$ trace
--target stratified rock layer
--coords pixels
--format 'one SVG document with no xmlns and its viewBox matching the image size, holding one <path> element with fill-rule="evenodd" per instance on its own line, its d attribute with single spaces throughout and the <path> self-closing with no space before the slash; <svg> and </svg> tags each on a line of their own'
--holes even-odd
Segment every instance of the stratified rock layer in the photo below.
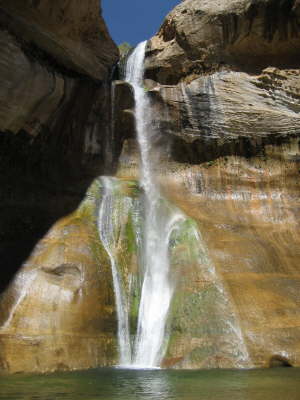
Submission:
<svg viewBox="0 0 300 400">
<path fill-rule="evenodd" d="M 157 35 L 150 42 L 147 75 L 155 80 L 165 84 L 174 84 L 186 77 L 221 69 L 226 67 L 253 72 L 257 72 L 269 66 L 290 68 L 299 66 L 300 28 L 299 3 L 294 0 L 226 0 L 222 1 L 212 0 L 185 0 L 169 14 Z"/>
<path fill-rule="evenodd" d="M 73 71 L 88 75 L 95 79 L 102 80 L 106 78 L 108 71 L 118 58 L 118 50 L 109 35 L 105 24 L 100 15 L 100 2 L 96 0 L 88 0 L 84 2 L 78 0 L 54 2 L 50 0 L 37 1 L 29 0 L 16 0 L 10 1 L 0 0 L 0 19 L 2 28 L 7 29 L 19 38 L 23 43 L 27 43 L 36 48 L 37 52 L 45 53 L 51 57 L 54 63 L 60 64 Z"/>
<path fill-rule="evenodd" d="M 158 34 L 149 41 L 146 65 L 146 86 L 152 99 L 153 121 L 160 129 L 156 137 L 156 151 L 160 151 L 161 165 L 154 165 L 166 196 L 189 216 L 197 221 L 203 257 L 202 266 L 194 262 L 187 263 L 178 256 L 175 264 L 174 275 L 180 270 L 173 307 L 173 322 L 170 322 L 171 337 L 164 365 L 176 368 L 213 368 L 266 367 L 275 365 L 273 360 L 285 360 L 291 365 L 300 366 L 299 261 L 300 238 L 299 221 L 300 120 L 299 3 L 294 1 L 248 0 L 185 0 L 168 15 Z M 136 157 L 129 140 L 122 157 L 125 163 L 118 176 L 136 176 Z M 233 331 L 240 340 L 242 352 L 230 344 Z M 216 272 L 213 279 L 206 276 L 207 267 Z M 227 308 L 220 296 L 220 291 L 226 294 Z M 230 320 L 225 311 L 230 309 L 234 318 Z"/>
<path fill-rule="evenodd" d="M 205 161 L 212 161 L 220 156 L 241 155 L 247 157 L 263 153 L 265 146 L 269 144 L 279 144 L 299 135 L 300 131 L 300 90 L 299 69 L 278 69 L 270 66 L 257 75 L 250 75 L 244 72 L 228 71 L 214 73 L 210 75 L 200 76 L 188 83 L 183 83 L 173 86 L 158 86 L 150 92 L 162 128 L 161 139 L 166 142 L 166 148 L 171 158 L 177 161 L 195 164 Z"/>
<path fill-rule="evenodd" d="M 252 367 L 268 367 L 272 357 L 278 355 L 287 358 L 292 366 L 300 366 L 299 343 L 300 339 L 299 254 L 300 243 L 299 230 L 299 163 L 295 162 L 294 157 L 300 154 L 298 140 L 292 140 L 287 144 L 266 146 L 263 154 L 248 159 L 238 156 L 220 157 L 216 160 L 191 166 L 186 164 L 172 165 L 173 172 L 163 178 L 166 195 L 188 215 L 197 221 L 211 264 L 215 268 L 217 278 L 228 290 L 228 306 L 233 307 L 240 332 L 240 336 L 247 349 L 248 355 L 243 366 Z M 211 291 L 212 282 L 207 281 L 201 268 L 184 269 L 184 276 L 179 281 L 178 302 L 176 303 L 175 318 L 172 328 L 173 335 L 166 364 L 175 367 L 197 368 L 220 367 L 235 368 L 241 365 L 233 349 L 228 348 L 228 336 L 230 332 L 218 329 L 224 317 L 220 307 L 213 305 L 217 301 Z"/>
<path fill-rule="evenodd" d="M 178 242 L 172 257 L 173 279 L 178 281 L 168 328 L 171 334 L 164 366 L 176 368 L 214 368 L 269 367 L 283 360 L 290 365 L 300 365 L 299 266 L 299 133 L 299 2 L 291 0 L 226 0 L 186 0 L 170 13 L 157 36 L 149 42 L 145 85 L 152 100 L 154 126 L 159 127 L 154 147 L 160 158 L 155 155 L 155 165 L 165 196 L 198 223 L 197 247 L 194 237 L 188 245 Z M 134 140 L 133 99 L 128 84 L 116 81 L 112 91 L 104 81 L 117 57 L 116 50 L 98 16 L 98 3 L 91 1 L 82 4 L 75 0 L 61 3 L 16 0 L 9 3 L 0 0 L 1 18 L 0 44 L 2 51 L 0 74 L 3 78 L 0 93 L 1 190 L 0 227 L 1 250 L 0 355 L 0 370 L 12 372 L 39 372 L 84 368 L 116 364 L 116 314 L 109 261 L 97 234 L 96 221 L 101 192 L 96 184 L 78 209 L 87 188 L 95 175 L 115 173 L 118 156 L 125 139 L 118 176 L 127 179 L 137 179 L 138 150 Z M 137 257 L 132 224 L 125 216 L 126 223 L 119 238 L 118 248 L 122 277 L 137 273 Z M 134 198 L 138 187 L 130 180 L 124 183 L 124 195 Z M 133 301 L 130 322 L 134 332 L 137 310 Z M 110 96 L 116 101 L 111 108 Z"/>
<path fill-rule="evenodd" d="M 0 370 L 8 372 L 34 372 L 93 367 L 112 363 L 116 356 L 115 341 L 116 320 L 114 316 L 110 269 L 94 231 L 95 210 L 85 211 L 81 208 L 76 211 L 93 179 L 98 175 L 115 171 L 119 143 L 115 148 L 111 136 L 111 91 L 108 82 L 113 64 L 118 60 L 118 51 L 108 34 L 101 16 L 98 1 L 13 1 L 0 1 L 0 77 L 1 81 L 0 90 L 0 257 L 1 261 L 0 278 Z"/>
</svg>

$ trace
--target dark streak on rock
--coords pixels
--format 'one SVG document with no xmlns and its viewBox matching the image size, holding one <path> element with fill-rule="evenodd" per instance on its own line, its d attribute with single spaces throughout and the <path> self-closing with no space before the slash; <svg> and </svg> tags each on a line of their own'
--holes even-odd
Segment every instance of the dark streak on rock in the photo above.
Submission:
<svg viewBox="0 0 300 400">
<path fill-rule="evenodd" d="M 170 148 L 171 150 L 170 154 L 171 158 L 178 162 L 194 164 L 199 164 L 215 160 L 221 157 L 232 156 L 239 156 L 247 158 L 250 158 L 258 156 L 265 157 L 265 147 L 269 145 L 280 146 L 291 141 L 294 138 L 300 138 L 300 131 L 298 135 L 289 135 L 285 137 L 279 135 L 272 135 L 265 137 L 259 138 L 239 137 L 235 139 L 223 141 L 219 139 L 209 138 L 198 139 L 189 144 L 180 137 L 174 137 L 170 138 L 171 144 Z"/>
</svg>

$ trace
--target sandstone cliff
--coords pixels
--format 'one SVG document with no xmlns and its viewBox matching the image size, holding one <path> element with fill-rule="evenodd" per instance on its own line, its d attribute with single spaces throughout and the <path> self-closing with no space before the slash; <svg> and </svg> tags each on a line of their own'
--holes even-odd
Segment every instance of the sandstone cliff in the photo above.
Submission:
<svg viewBox="0 0 300 400">
<path fill-rule="evenodd" d="M 1 270 L 0 275 L 0 369 L 6 371 L 44 371 L 95 366 L 105 363 L 106 353 L 114 357 L 114 350 L 105 351 L 111 340 L 115 326 L 115 318 L 109 307 L 113 300 L 104 256 L 99 262 L 99 256 L 93 245 L 95 234 L 87 225 L 87 220 L 95 221 L 93 212 L 75 212 L 93 179 L 100 174 L 114 172 L 120 144 L 112 143 L 110 128 L 110 88 L 108 82 L 112 68 L 118 58 L 118 50 L 110 38 L 100 13 L 99 1 L 22 1 L 0 1 L 0 145 L 0 241 Z M 90 243 L 84 249 L 79 245 L 89 239 Z"/>
<path fill-rule="evenodd" d="M 299 1 L 247 0 L 185 0 L 168 15 L 157 35 L 149 41 L 146 65 L 146 86 L 152 99 L 153 123 L 159 126 L 156 139 L 156 146 L 161 158 L 161 167 L 157 167 L 166 196 L 197 221 L 202 236 L 205 262 L 202 266 L 182 262 L 182 272 L 174 304 L 171 340 L 165 365 L 176 367 L 268 367 L 274 358 L 286 360 L 292 365 L 300 365 L 299 259 L 300 237 L 299 233 L 300 95 L 300 24 Z M 125 165 L 119 176 L 135 176 L 134 161 L 128 162 L 135 149 L 129 140 L 123 158 Z M 230 334 L 234 329 L 245 347 L 242 352 L 234 348 Z M 208 279 L 204 272 L 206 262 L 217 272 L 214 280 Z M 227 303 L 218 297 L 215 287 L 222 286 L 227 294 Z M 226 309 L 232 310 L 233 321 L 230 329 Z"/>
<path fill-rule="evenodd" d="M 298 1 L 292 0 L 259 0 L 255 1 L 229 0 L 220 1 L 198 0 L 185 0 L 169 14 L 157 35 L 151 39 L 148 61 L 148 76 L 162 83 L 169 84 L 176 83 L 180 80 L 194 74 L 208 73 L 225 68 L 255 73 L 269 66 L 288 68 L 299 67 L 299 48 L 300 44 L 299 31 L 299 22 L 300 6 Z"/>
<path fill-rule="evenodd" d="M 197 244 L 177 241 L 172 263 L 177 285 L 169 325 L 171 337 L 164 365 L 173 368 L 266 367 L 279 360 L 300 366 L 299 227 L 299 136 L 300 132 L 299 33 L 299 0 L 185 0 L 169 14 L 157 35 L 149 43 L 146 64 L 146 88 L 152 100 L 153 124 L 159 128 L 155 137 L 156 167 L 166 197 L 197 222 L 199 233 Z M 118 81 L 113 84 L 115 109 L 111 109 L 111 89 L 105 82 L 117 57 L 117 52 L 98 16 L 98 3 L 91 0 L 84 3 L 75 0 L 58 2 L 13 0 L 8 4 L 1 0 L 1 52 L 0 75 L 3 79 L 0 91 L 1 192 L 0 225 L 1 251 L 0 370 L 12 372 L 47 371 L 109 365 L 116 362 L 116 315 L 110 264 L 96 231 L 97 215 L 103 189 L 96 181 L 81 204 L 87 188 L 95 176 L 115 172 L 122 180 L 122 195 L 135 199 L 138 195 L 137 177 L 139 156 L 134 138 L 133 101 L 129 85 Z M 125 222 L 119 233 L 118 252 L 123 274 L 137 275 L 136 254 L 132 221 L 124 216 Z M 131 325 L 135 324 L 137 311 L 134 303 Z M 125 142 L 117 172 L 117 161 L 124 138 Z"/>
</svg>

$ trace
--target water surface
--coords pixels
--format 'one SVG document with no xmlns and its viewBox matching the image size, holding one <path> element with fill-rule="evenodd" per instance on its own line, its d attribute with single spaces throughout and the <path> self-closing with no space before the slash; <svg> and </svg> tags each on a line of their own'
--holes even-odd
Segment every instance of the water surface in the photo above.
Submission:
<svg viewBox="0 0 300 400">
<path fill-rule="evenodd" d="M 38 376 L 30 376 L 18 375 L 7 377 L 0 377 L 0 400 L 7 400 L 151 400 L 253 400 L 300 400 L 300 369 L 288 368 L 279 368 L 270 370 L 229 371 L 225 370 L 194 371 L 158 370 L 138 370 L 100 369 L 81 372 L 60 373 Z"/>
</svg>

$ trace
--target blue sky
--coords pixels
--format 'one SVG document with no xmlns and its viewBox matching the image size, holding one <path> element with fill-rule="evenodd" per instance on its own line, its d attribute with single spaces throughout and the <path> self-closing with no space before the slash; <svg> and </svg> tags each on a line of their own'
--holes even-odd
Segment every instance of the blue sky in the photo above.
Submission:
<svg viewBox="0 0 300 400">
<path fill-rule="evenodd" d="M 156 33 L 168 12 L 181 2 L 180 0 L 102 0 L 102 6 L 104 17 L 112 37 L 117 44 L 128 42 L 132 45 L 135 45 L 144 40 L 149 39 Z"/>
</svg>

